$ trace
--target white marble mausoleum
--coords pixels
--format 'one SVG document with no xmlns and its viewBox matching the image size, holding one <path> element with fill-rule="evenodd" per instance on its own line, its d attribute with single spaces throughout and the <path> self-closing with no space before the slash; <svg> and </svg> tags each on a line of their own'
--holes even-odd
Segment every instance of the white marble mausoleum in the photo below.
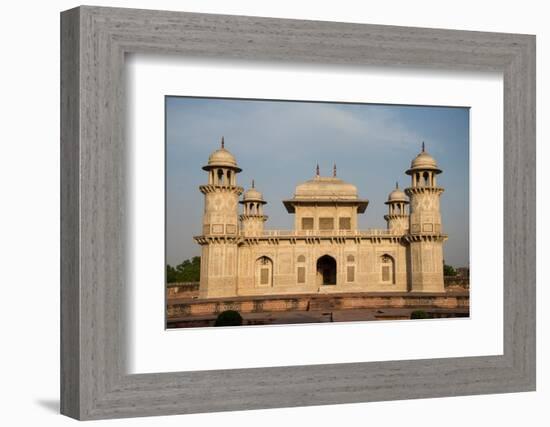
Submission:
<svg viewBox="0 0 550 427">
<path fill-rule="evenodd" d="M 222 138 L 221 148 L 213 152 L 203 168 L 208 174 L 207 184 L 201 185 L 199 190 L 205 195 L 202 233 L 194 239 L 202 248 L 199 298 L 318 293 L 380 292 L 444 292 L 443 271 L 443 243 L 448 237 L 443 233 L 440 209 L 440 197 L 444 190 L 437 185 L 436 176 L 442 172 L 434 159 L 423 149 L 412 161 L 410 167 L 405 173 L 410 176 L 410 186 L 403 191 L 397 186 L 387 197 L 386 229 L 359 229 L 357 218 L 367 210 L 368 200 L 359 197 L 357 187 L 338 178 L 335 167 L 331 177 L 320 176 L 318 167 L 314 177 L 296 187 L 292 198 L 282 201 L 288 213 L 294 215 L 294 230 L 270 230 L 265 227 L 268 218 L 264 213 L 266 201 L 254 184 L 246 191 L 237 183 L 237 176 L 241 171 L 234 156 L 226 149 Z"/>
</svg>

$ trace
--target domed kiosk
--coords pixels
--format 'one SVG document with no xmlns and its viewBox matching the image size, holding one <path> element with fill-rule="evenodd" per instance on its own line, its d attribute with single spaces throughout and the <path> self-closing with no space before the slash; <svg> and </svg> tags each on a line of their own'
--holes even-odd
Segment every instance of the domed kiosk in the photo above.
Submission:
<svg viewBox="0 0 550 427">
<path fill-rule="evenodd" d="M 254 180 L 252 180 L 251 188 L 245 191 L 243 198 L 240 202 L 243 206 L 243 212 L 240 217 L 243 235 L 248 237 L 253 236 L 262 236 L 264 223 L 268 218 L 263 212 L 263 206 L 267 203 L 263 198 L 262 193 L 256 189 Z"/>
<path fill-rule="evenodd" d="M 409 204 L 409 200 L 407 196 L 399 187 L 398 181 L 396 183 L 396 188 L 388 195 L 388 199 L 385 203 L 388 207 L 388 213 L 383 217 L 387 222 L 387 226 L 390 231 L 397 233 L 405 233 L 408 229 L 409 216 L 406 210 L 407 205 Z"/>
<path fill-rule="evenodd" d="M 293 198 L 282 201 L 288 213 L 295 213 L 295 229 L 304 232 L 330 232 L 338 230 L 355 230 L 357 226 L 357 214 L 364 213 L 369 203 L 367 199 L 360 199 L 355 185 L 346 182 L 336 176 L 336 167 L 334 166 L 332 177 L 321 177 L 318 164 L 315 177 L 297 186 Z"/>
</svg>

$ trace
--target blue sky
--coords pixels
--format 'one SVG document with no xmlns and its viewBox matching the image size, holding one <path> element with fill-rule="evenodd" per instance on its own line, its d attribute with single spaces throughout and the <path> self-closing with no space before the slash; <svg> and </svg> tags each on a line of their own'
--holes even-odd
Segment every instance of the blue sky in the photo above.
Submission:
<svg viewBox="0 0 550 427">
<path fill-rule="evenodd" d="M 404 173 L 425 142 L 427 151 L 434 156 L 443 172 L 438 178 L 438 184 L 445 188 L 441 201 L 443 229 L 450 236 L 443 249 L 446 263 L 456 266 L 468 266 L 469 259 L 469 110 L 465 108 L 326 103 L 175 97 L 166 97 L 166 198 L 167 262 L 173 265 L 200 253 L 200 248 L 191 237 L 200 233 L 204 197 L 197 188 L 208 179 L 202 168 L 211 152 L 219 147 L 221 135 L 225 136 L 225 147 L 235 156 L 242 171 L 237 177 L 239 185 L 248 188 L 252 178 L 268 203 L 264 209 L 269 218 L 265 228 L 278 229 L 293 229 L 293 216 L 285 211 L 282 200 L 292 197 L 297 184 L 314 177 L 316 163 L 320 165 L 321 175 L 331 176 L 333 162 L 337 165 L 338 177 L 357 186 L 360 197 L 371 201 L 365 213 L 359 216 L 359 228 L 386 228 L 383 216 L 388 210 L 384 202 L 397 181 L 402 189 L 409 185 L 410 177 Z"/>
</svg>

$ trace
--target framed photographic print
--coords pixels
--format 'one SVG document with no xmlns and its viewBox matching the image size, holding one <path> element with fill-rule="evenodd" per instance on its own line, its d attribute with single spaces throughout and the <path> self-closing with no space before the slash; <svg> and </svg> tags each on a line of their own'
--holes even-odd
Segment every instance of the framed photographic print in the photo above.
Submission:
<svg viewBox="0 0 550 427">
<path fill-rule="evenodd" d="M 167 267 L 167 324 L 168 328 L 310 323 L 444 317 L 469 317 L 468 193 L 469 108 L 203 98 L 166 97 L 166 249 Z M 421 135 L 434 135 L 434 148 L 442 156 L 437 162 L 421 143 L 414 141 Z M 369 198 L 361 197 L 356 186 L 341 177 L 352 177 L 370 188 Z M 375 197 L 379 206 L 372 206 L 379 220 L 371 219 L 379 228 L 370 226 L 363 218 Z M 442 230 L 442 218 L 446 211 L 455 237 L 443 247 L 449 236 Z M 239 140 L 232 139 L 216 141 L 215 134 L 223 131 Z M 436 181 L 447 164 L 452 179 Z M 237 158 L 246 158 L 255 169 L 249 172 Z M 216 142 L 211 153 L 205 151 L 207 137 Z M 304 181 L 293 188 L 292 171 Z M 268 202 L 275 194 L 282 202 L 277 207 Z M 240 184 L 243 175 L 249 177 L 246 191 Z M 453 197 L 439 201 L 446 189 Z M 405 180 L 405 189 L 401 189 L 397 179 Z M 283 165 L 288 173 L 277 174 Z M 275 222 L 280 228 L 267 227 Z"/>
<path fill-rule="evenodd" d="M 535 390 L 535 36 L 94 7 L 84 6 L 61 13 L 62 217 L 61 412 L 78 420 L 283 407 Z"/>
</svg>

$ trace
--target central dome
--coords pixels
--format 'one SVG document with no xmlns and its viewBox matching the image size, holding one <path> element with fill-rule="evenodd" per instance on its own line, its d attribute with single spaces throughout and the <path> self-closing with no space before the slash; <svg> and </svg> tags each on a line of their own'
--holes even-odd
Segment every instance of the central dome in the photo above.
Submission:
<svg viewBox="0 0 550 427">
<path fill-rule="evenodd" d="M 294 198 L 282 201 L 289 213 L 296 213 L 296 207 L 303 206 L 327 205 L 334 206 L 352 206 L 357 208 L 356 213 L 364 213 L 369 202 L 367 199 L 359 199 L 358 194 L 357 187 L 336 177 L 336 167 L 334 167 L 333 177 L 323 177 L 319 175 L 319 167 L 317 167 L 316 176 L 312 179 L 298 185 L 295 189 Z"/>
<path fill-rule="evenodd" d="M 326 177 L 316 176 L 315 178 L 298 185 L 295 190 L 295 199 L 325 199 L 329 200 L 336 199 L 344 199 L 348 200 L 353 199 L 357 199 L 357 189 L 355 185 L 346 182 L 336 177 Z"/>
</svg>

